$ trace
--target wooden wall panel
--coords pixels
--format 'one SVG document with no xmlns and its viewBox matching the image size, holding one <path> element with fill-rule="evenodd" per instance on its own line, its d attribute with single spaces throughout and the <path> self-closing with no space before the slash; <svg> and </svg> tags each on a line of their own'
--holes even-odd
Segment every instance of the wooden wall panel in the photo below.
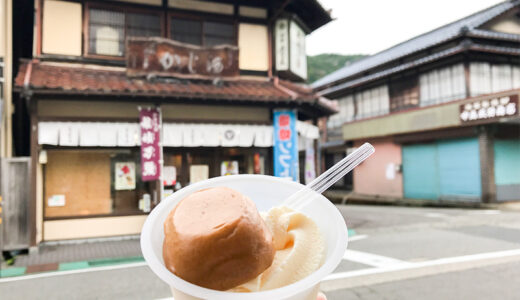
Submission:
<svg viewBox="0 0 520 300">
<path fill-rule="evenodd" d="M 110 213 L 112 208 L 110 190 L 110 156 L 108 152 L 95 151 L 61 150 L 48 150 L 48 162 L 45 166 L 45 217 L 70 216 L 100 214 L 106 214 Z M 48 199 L 53 195 L 65 195 L 65 206 L 57 207 L 48 207 Z"/>
</svg>

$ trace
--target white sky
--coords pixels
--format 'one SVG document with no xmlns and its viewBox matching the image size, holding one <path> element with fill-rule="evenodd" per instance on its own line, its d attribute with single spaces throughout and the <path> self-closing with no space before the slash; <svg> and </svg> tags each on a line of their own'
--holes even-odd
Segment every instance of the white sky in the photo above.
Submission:
<svg viewBox="0 0 520 300">
<path fill-rule="evenodd" d="M 353 54 L 373 54 L 413 37 L 469 15 L 503 1 L 497 0 L 367 0 L 319 0 L 325 9 L 332 9 L 332 17 L 336 19 L 317 30 L 307 37 L 306 44 L 307 54 L 312 55 L 324 53 Z"/>
</svg>

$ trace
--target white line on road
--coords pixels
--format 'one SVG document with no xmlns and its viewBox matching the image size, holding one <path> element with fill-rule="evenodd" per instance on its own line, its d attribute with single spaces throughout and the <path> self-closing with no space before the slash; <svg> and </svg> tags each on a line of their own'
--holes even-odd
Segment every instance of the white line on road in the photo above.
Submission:
<svg viewBox="0 0 520 300">
<path fill-rule="evenodd" d="M 404 261 L 389 257 L 382 256 L 369 253 L 352 250 L 347 249 L 342 259 L 355 262 L 367 265 L 376 267 L 381 268 L 400 265 L 407 265 L 411 263 Z"/>
<path fill-rule="evenodd" d="M 379 268 L 373 268 L 347 272 L 335 273 L 326 277 L 323 281 L 330 281 L 338 279 L 350 278 L 359 276 L 383 273 L 397 271 L 427 267 L 453 264 L 457 263 L 477 261 L 489 259 L 516 256 L 520 255 L 520 249 L 516 249 L 512 250 L 502 251 L 484 253 L 462 256 L 452 257 L 433 260 L 423 262 L 402 264 Z"/>
<path fill-rule="evenodd" d="M 0 279 L 0 283 L 25 280 L 40 278 L 59 276 L 66 275 L 82 273 L 94 272 L 99 271 L 106 271 L 120 269 L 137 267 L 146 266 L 146 262 L 137 262 L 135 263 L 124 264 L 116 265 L 99 267 L 95 267 L 83 269 L 65 271 L 61 271 L 42 273 L 30 275 L 12 277 Z"/>
<path fill-rule="evenodd" d="M 348 237 L 348 241 L 350 242 L 360 240 L 366 239 L 369 236 L 365 235 L 355 235 L 351 237 Z"/>
<path fill-rule="evenodd" d="M 472 211 L 468 212 L 468 215 L 494 215 L 501 214 L 501 211 L 499 210 L 474 210 L 476 211 Z"/>
<path fill-rule="evenodd" d="M 426 213 L 425 215 L 426 217 L 435 218 L 444 218 L 449 217 L 445 214 L 437 213 Z"/>
</svg>

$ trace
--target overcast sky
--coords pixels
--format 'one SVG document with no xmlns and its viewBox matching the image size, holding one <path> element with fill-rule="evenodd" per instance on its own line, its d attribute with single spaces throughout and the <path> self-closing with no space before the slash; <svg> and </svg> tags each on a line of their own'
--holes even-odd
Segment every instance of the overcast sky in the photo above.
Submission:
<svg viewBox="0 0 520 300">
<path fill-rule="evenodd" d="M 324 53 L 355 54 L 373 54 L 406 40 L 496 4 L 503 1 L 491 0 L 437 0 L 433 1 L 427 0 L 318 0 L 327 9 L 332 9 L 332 15 L 335 20 L 320 28 L 308 36 L 306 46 L 309 56 Z"/>
</svg>

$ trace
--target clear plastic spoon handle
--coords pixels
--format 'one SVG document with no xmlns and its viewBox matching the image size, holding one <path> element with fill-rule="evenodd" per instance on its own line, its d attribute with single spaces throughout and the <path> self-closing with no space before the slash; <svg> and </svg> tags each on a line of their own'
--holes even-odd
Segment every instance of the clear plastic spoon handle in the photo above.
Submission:
<svg viewBox="0 0 520 300">
<path fill-rule="evenodd" d="M 311 190 L 318 193 L 322 193 L 344 176 L 375 152 L 374 148 L 370 143 L 366 143 L 330 168 L 303 188 L 286 199 L 283 204 L 294 209 L 298 209 L 305 206 L 312 198 L 311 193 L 307 193 Z"/>
</svg>

